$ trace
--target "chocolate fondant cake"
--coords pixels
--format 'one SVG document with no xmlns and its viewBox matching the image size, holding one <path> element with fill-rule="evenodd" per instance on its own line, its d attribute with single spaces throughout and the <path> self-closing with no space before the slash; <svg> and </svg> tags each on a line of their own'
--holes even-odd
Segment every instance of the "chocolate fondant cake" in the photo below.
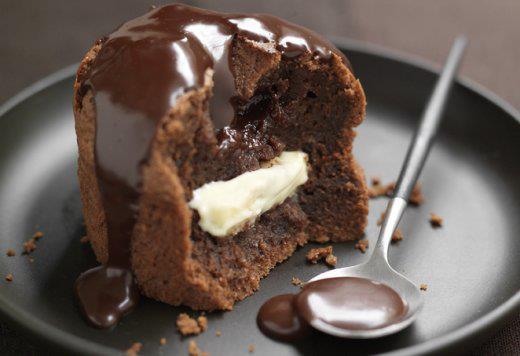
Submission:
<svg viewBox="0 0 520 356">
<path fill-rule="evenodd" d="M 80 306 L 93 324 L 106 328 L 136 304 L 139 293 L 175 305 L 183 304 L 201 310 L 227 309 L 256 290 L 262 277 L 311 238 L 320 241 L 347 241 L 360 237 L 366 224 L 367 192 L 362 171 L 352 156 L 354 129 L 364 119 L 365 99 L 361 85 L 355 77 L 345 56 L 326 40 L 306 29 L 270 15 L 258 14 L 249 15 L 217 13 L 181 5 L 168 5 L 153 9 L 145 15 L 123 24 L 113 33 L 99 40 L 87 54 L 79 67 L 74 88 L 74 110 L 79 152 L 79 177 L 85 222 L 89 240 L 101 266 L 82 274 L 75 285 Z"/>
</svg>

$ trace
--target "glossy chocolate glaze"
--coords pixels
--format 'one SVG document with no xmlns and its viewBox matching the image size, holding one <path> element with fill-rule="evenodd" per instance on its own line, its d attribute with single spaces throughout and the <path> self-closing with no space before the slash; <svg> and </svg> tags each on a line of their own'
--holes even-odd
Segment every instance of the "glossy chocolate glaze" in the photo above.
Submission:
<svg viewBox="0 0 520 356">
<path fill-rule="evenodd" d="M 401 321 L 406 315 L 408 308 L 407 304 L 396 291 L 386 285 L 363 278 L 351 277 L 338 277 L 334 278 L 324 279 L 309 283 L 296 295 L 289 294 L 277 296 L 267 301 L 261 308 L 258 314 L 258 324 L 263 332 L 267 335 L 274 338 L 291 341 L 296 340 L 303 333 L 292 331 L 298 329 L 303 329 L 316 322 L 325 323 L 340 329 L 353 330 L 365 330 L 378 329 Z M 290 335 L 290 339 L 285 336 Z M 298 322 L 290 322 L 294 320 Z"/>
<path fill-rule="evenodd" d="M 178 97 L 190 90 L 204 87 L 206 75 L 213 71 L 213 95 L 209 104 L 210 115 L 222 143 L 221 150 L 225 150 L 229 142 L 236 142 L 249 135 L 246 130 L 257 130 L 259 125 L 246 125 L 251 120 L 243 112 L 236 121 L 232 102 L 241 100 L 236 97 L 231 52 L 233 42 L 237 35 L 259 42 L 274 44 L 285 58 L 292 58 L 308 52 L 319 58 L 328 59 L 334 52 L 347 63 L 343 55 L 327 41 L 308 30 L 270 15 L 256 14 L 251 15 L 225 14 L 175 4 L 154 8 L 146 14 L 123 24 L 115 32 L 101 40 L 102 45 L 83 84 L 93 91 L 97 116 L 95 146 L 96 171 L 106 218 L 109 260 L 106 266 L 91 270 L 81 275 L 76 284 L 76 291 L 81 309 L 87 313 L 87 319 L 99 327 L 108 327 L 116 323 L 119 317 L 137 304 L 139 294 L 133 278 L 109 278 L 111 268 L 130 270 L 130 242 L 138 211 L 138 202 L 141 184 L 141 167 L 146 162 L 157 125 L 175 104 Z M 108 288 L 124 292 L 111 294 L 111 305 L 125 305 L 124 312 L 116 312 L 110 308 L 98 308 L 91 305 L 101 305 L 106 298 Z M 270 105 L 262 104 L 251 119 L 258 121 Z"/>
</svg>

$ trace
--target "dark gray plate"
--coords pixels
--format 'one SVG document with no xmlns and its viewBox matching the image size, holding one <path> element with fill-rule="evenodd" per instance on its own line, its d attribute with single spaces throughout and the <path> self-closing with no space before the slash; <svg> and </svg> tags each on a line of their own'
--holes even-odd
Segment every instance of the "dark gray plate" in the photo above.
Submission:
<svg viewBox="0 0 520 356">
<path fill-rule="evenodd" d="M 428 283 L 424 309 L 414 325 L 399 334 L 372 341 L 351 341 L 318 335 L 296 346 L 275 342 L 263 336 L 255 325 L 256 312 L 263 302 L 275 294 L 298 291 L 290 282 L 292 275 L 305 280 L 326 269 L 323 265 L 307 266 L 304 256 L 310 246 L 299 250 L 291 259 L 277 267 L 261 284 L 260 291 L 238 304 L 233 312 L 210 314 L 209 331 L 195 338 L 200 347 L 214 355 L 246 354 L 248 345 L 253 344 L 260 355 L 375 353 L 396 351 L 405 354 L 459 350 L 470 350 L 517 312 L 520 301 L 520 183 L 520 129 L 518 112 L 493 95 L 466 81 L 459 81 L 454 90 L 440 135 L 424 171 L 422 180 L 426 203 L 407 211 L 401 225 L 405 239 L 390 250 L 391 263 L 401 272 L 417 283 Z M 161 349 L 168 354 L 186 354 L 188 339 L 181 340 L 175 330 L 176 315 L 183 309 L 147 300 L 113 331 L 100 331 L 86 326 L 75 307 L 71 292 L 74 279 L 95 262 L 90 249 L 78 242 L 83 233 L 78 186 L 76 178 L 76 146 L 71 105 L 73 68 L 68 68 L 36 84 L 0 108 L 0 223 L 1 249 L 0 266 L 2 275 L 13 272 L 13 283 L 0 282 L 0 308 L 6 319 L 12 320 L 24 330 L 65 350 L 93 354 L 114 354 L 138 340 L 144 344 L 143 354 L 155 354 Z M 359 130 L 355 151 L 368 176 L 378 175 L 385 181 L 393 180 L 396 176 L 415 125 L 436 78 L 435 71 L 429 66 L 379 49 L 338 41 L 343 45 L 368 95 L 368 113 L 366 121 Z M 12 247 L 21 252 L 22 242 L 30 237 L 38 227 L 45 233 L 30 261 L 26 256 L 6 257 L 5 250 Z M 368 258 L 348 244 L 334 246 L 341 267 L 356 264 Z M 377 232 L 375 222 L 385 207 L 384 199 L 370 202 L 370 221 L 366 234 L 373 243 Z M 427 222 L 430 211 L 445 218 L 445 227 L 434 231 Z M 160 337 L 168 338 L 168 345 L 159 348 Z M 215 337 L 215 329 L 221 330 L 223 336 Z"/>
</svg>

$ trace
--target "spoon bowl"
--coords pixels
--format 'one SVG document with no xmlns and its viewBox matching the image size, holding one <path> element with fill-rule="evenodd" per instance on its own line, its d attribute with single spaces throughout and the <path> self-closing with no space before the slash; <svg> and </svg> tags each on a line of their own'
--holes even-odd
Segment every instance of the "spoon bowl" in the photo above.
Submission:
<svg viewBox="0 0 520 356">
<path fill-rule="evenodd" d="M 381 337 L 395 333 L 405 328 L 414 322 L 423 304 L 423 298 L 420 291 L 415 284 L 389 266 L 385 264 L 383 259 L 375 258 L 373 254 L 374 262 L 370 261 L 354 266 L 331 270 L 314 277 L 308 283 L 324 279 L 342 277 L 352 277 L 363 278 L 389 286 L 399 294 L 406 304 L 407 310 L 403 318 L 398 322 L 380 328 L 368 330 L 353 330 L 337 327 L 320 319 L 307 320 L 314 328 L 326 333 L 339 337 L 365 339 Z"/>
</svg>

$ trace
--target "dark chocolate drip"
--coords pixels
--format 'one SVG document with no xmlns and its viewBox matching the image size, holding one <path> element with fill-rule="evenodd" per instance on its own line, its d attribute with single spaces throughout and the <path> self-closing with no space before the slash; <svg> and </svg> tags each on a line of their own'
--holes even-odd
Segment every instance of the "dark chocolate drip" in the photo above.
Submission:
<svg viewBox="0 0 520 356">
<path fill-rule="evenodd" d="M 309 283 L 296 295 L 280 295 L 269 300 L 261 307 L 257 318 L 259 327 L 267 336 L 288 341 L 293 341 L 301 337 L 302 333 L 294 330 L 304 330 L 306 325 L 311 325 L 318 320 L 322 323 L 328 324 L 340 329 L 353 330 L 367 330 L 378 329 L 399 322 L 405 317 L 408 310 L 407 304 L 398 293 L 388 286 L 368 279 L 353 277 L 338 277 L 334 278 L 324 279 Z"/>
<path fill-rule="evenodd" d="M 263 333 L 272 338 L 289 342 L 301 339 L 310 334 L 311 330 L 308 324 L 297 315 L 294 306 L 295 294 L 285 294 L 273 297 L 263 304 L 258 313 L 257 318 L 257 324 Z"/>
<path fill-rule="evenodd" d="M 137 208 L 141 185 L 141 167 L 147 160 L 151 142 L 155 133 L 157 124 L 175 103 L 178 98 L 189 90 L 204 87 L 208 69 L 213 69 L 213 95 L 209 104 L 210 115 L 216 130 L 237 134 L 230 126 L 235 116 L 232 100 L 236 95 L 230 52 L 235 35 L 240 35 L 255 41 L 274 43 L 282 55 L 290 58 L 309 52 L 320 58 L 329 58 L 334 52 L 348 64 L 346 58 L 328 42 L 307 29 L 291 24 L 271 15 L 255 14 L 251 15 L 225 14 L 174 4 L 151 9 L 147 14 L 125 23 L 102 41 L 102 46 L 93 63 L 85 82 L 93 91 L 97 117 L 95 145 L 96 171 L 106 218 L 108 241 L 108 262 L 105 267 L 95 269 L 82 274 L 75 285 L 80 307 L 86 312 L 88 319 L 98 327 L 107 327 L 117 322 L 119 313 L 114 312 L 115 305 L 125 305 L 125 313 L 137 304 L 139 294 L 133 278 L 109 278 L 111 269 L 130 269 L 130 242 L 137 216 Z M 124 292 L 112 294 L 111 308 L 92 307 L 106 299 L 106 288 Z"/>
</svg>

